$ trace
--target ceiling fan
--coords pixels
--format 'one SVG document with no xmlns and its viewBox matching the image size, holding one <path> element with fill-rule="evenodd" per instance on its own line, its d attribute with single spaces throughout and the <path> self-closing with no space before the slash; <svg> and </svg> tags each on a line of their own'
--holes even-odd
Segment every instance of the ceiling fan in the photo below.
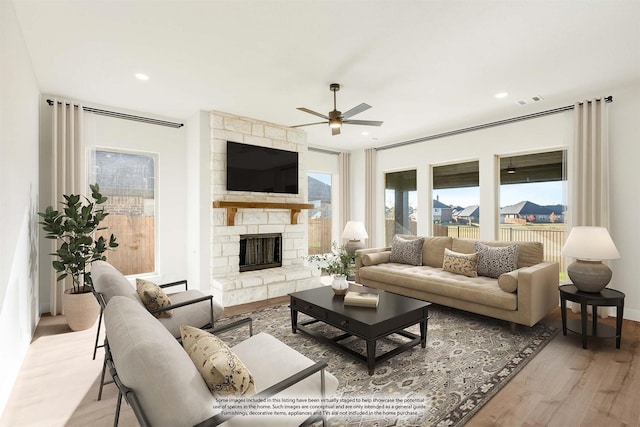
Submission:
<svg viewBox="0 0 640 427">
<path fill-rule="evenodd" d="M 363 103 L 343 113 L 336 108 L 336 92 L 340 90 L 340 85 L 336 83 L 330 84 L 330 89 L 333 93 L 334 101 L 334 109 L 328 113 L 328 116 L 303 107 L 297 107 L 298 110 L 323 118 L 327 121 L 291 126 L 292 128 L 328 123 L 332 131 L 332 135 L 336 135 L 340 134 L 340 129 L 343 124 L 348 124 L 374 126 L 381 126 L 383 122 L 381 121 L 357 120 L 348 120 L 349 118 L 372 107 L 365 103 Z"/>
</svg>

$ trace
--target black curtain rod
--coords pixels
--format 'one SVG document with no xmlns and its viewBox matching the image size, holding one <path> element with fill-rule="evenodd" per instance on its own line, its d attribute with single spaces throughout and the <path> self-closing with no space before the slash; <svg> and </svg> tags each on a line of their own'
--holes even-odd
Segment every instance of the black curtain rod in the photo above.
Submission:
<svg viewBox="0 0 640 427">
<path fill-rule="evenodd" d="M 567 106 L 530 114 L 497 121 L 446 132 L 438 134 L 401 142 L 380 147 L 375 148 L 376 151 L 381 151 L 402 146 L 433 140 L 441 138 L 465 133 L 489 128 L 502 125 L 550 115 L 574 109 L 576 105 Z M 603 99 L 607 103 L 613 102 L 613 96 L 608 96 Z"/>
<path fill-rule="evenodd" d="M 89 112 L 100 115 L 117 118 L 164 126 L 175 128 L 179 128 L 184 126 L 184 124 L 145 117 L 116 112 L 112 111 L 83 106 L 83 111 Z M 53 105 L 54 101 L 50 99 L 45 100 L 49 105 Z M 56 101 L 60 104 L 63 103 L 60 101 Z M 77 107 L 79 105 L 75 104 L 73 105 Z"/>
</svg>

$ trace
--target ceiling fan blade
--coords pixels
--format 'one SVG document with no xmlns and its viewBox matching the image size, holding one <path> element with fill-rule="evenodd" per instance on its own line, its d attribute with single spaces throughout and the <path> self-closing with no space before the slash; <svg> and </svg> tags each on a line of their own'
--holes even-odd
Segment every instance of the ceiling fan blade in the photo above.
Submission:
<svg viewBox="0 0 640 427">
<path fill-rule="evenodd" d="M 292 128 L 296 128 L 306 126 L 308 126 L 320 124 L 327 124 L 328 122 L 324 121 L 326 122 L 320 122 L 310 123 L 298 125 L 290 126 Z"/>
<path fill-rule="evenodd" d="M 340 128 L 331 128 L 332 130 L 332 136 L 339 135 L 340 133 Z"/>
<path fill-rule="evenodd" d="M 358 125 L 375 126 L 381 126 L 383 123 L 383 121 L 379 121 L 359 120 L 344 120 L 343 123 L 350 124 Z"/>
<path fill-rule="evenodd" d="M 361 104 L 349 110 L 342 115 L 343 118 L 348 118 L 364 111 L 370 108 L 371 108 L 371 106 L 365 103 L 361 103 Z"/>
<path fill-rule="evenodd" d="M 303 107 L 298 107 L 297 109 L 304 112 L 320 117 L 325 119 L 329 120 L 329 117 L 320 113 L 314 111 Z"/>
</svg>

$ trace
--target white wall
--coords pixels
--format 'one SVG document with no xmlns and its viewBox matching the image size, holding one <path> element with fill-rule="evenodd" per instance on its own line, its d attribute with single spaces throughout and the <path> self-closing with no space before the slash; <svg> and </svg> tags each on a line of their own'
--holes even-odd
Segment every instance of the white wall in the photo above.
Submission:
<svg viewBox="0 0 640 427">
<path fill-rule="evenodd" d="M 2 206 L 0 212 L 0 412 L 4 409 L 38 321 L 37 248 L 38 219 L 36 214 L 38 193 L 38 110 L 39 90 L 11 2 L 0 1 L 0 198 Z"/>
<path fill-rule="evenodd" d="M 625 293 L 625 318 L 640 321 L 640 240 L 640 223 L 636 212 L 640 212 L 640 180 L 637 169 L 640 164 L 640 84 L 633 86 L 618 88 L 605 93 L 614 96 L 614 102 L 609 106 L 610 144 L 610 186 L 611 190 L 610 197 L 611 208 L 610 232 L 622 258 L 611 262 L 613 277 L 610 287 L 621 290 Z"/>
<path fill-rule="evenodd" d="M 482 239 L 493 239 L 497 237 L 498 223 L 498 176 L 495 169 L 495 156 L 508 156 L 514 154 L 570 148 L 573 140 L 573 111 L 563 113 L 391 149 L 377 151 L 377 212 L 384 212 L 384 173 L 391 171 L 416 169 L 418 178 L 418 234 L 429 235 L 431 222 L 431 196 L 430 168 L 435 165 L 474 160 L 478 160 L 480 167 L 480 206 L 496 208 L 482 208 L 480 231 Z M 593 94 L 587 94 L 584 98 L 613 95 L 615 101 L 609 105 L 611 173 L 611 234 L 623 258 L 610 263 L 615 274 L 609 287 L 625 292 L 625 319 L 640 320 L 640 290 L 637 282 L 640 275 L 639 256 L 640 226 L 635 218 L 640 206 L 639 179 L 632 173 L 640 162 L 639 148 L 640 134 L 640 86 L 636 85 Z M 364 216 L 364 198 L 355 190 L 352 197 L 352 213 Z M 352 171 L 364 171 L 364 153 L 359 151 L 352 156 Z M 382 246 L 384 242 L 384 225 L 380 220 L 376 231 L 377 241 L 371 242 L 371 246 Z M 572 104 L 573 100 L 548 107 L 554 108 Z M 357 182 L 360 178 L 355 173 L 351 178 Z"/>
<path fill-rule="evenodd" d="M 165 283 L 186 278 L 187 243 L 187 184 L 186 173 L 187 133 L 184 127 L 179 129 L 133 121 L 92 114 L 85 114 L 86 147 L 87 151 L 96 147 L 131 152 L 143 152 L 157 155 L 157 202 L 156 223 L 157 231 L 156 274 L 146 276 L 150 280 Z M 49 96 L 43 95 L 41 103 L 41 159 L 47 159 L 40 163 L 41 187 L 40 207 L 42 211 L 47 205 L 55 203 L 51 199 L 51 189 L 49 183 L 51 174 L 50 155 L 51 134 L 50 129 L 52 109 L 45 101 Z M 49 312 L 49 288 L 52 279 L 50 273 L 50 258 L 46 249 L 41 246 L 40 267 L 40 307 L 42 312 Z M 110 110 L 148 117 L 148 114 L 124 110 L 107 106 L 90 105 L 101 109 Z M 163 117 L 159 119 L 170 121 L 180 121 Z"/>
<path fill-rule="evenodd" d="M 212 189 L 210 135 L 210 112 L 201 111 L 188 120 L 187 127 L 187 203 L 189 207 L 187 211 L 187 278 L 190 284 L 195 288 L 208 291 L 210 287 L 211 277 L 210 261 L 211 257 L 211 238 L 209 230 L 211 225 L 212 205 L 211 195 Z"/>
</svg>

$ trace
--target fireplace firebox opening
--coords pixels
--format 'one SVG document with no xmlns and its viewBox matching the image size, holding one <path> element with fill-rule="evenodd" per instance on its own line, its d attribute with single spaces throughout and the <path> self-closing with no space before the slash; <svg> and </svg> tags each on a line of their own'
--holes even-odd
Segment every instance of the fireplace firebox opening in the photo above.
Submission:
<svg viewBox="0 0 640 427">
<path fill-rule="evenodd" d="M 241 272 L 273 268 L 282 266 L 282 235 L 278 233 L 270 234 L 253 234 L 240 236 L 239 271 Z"/>
</svg>

